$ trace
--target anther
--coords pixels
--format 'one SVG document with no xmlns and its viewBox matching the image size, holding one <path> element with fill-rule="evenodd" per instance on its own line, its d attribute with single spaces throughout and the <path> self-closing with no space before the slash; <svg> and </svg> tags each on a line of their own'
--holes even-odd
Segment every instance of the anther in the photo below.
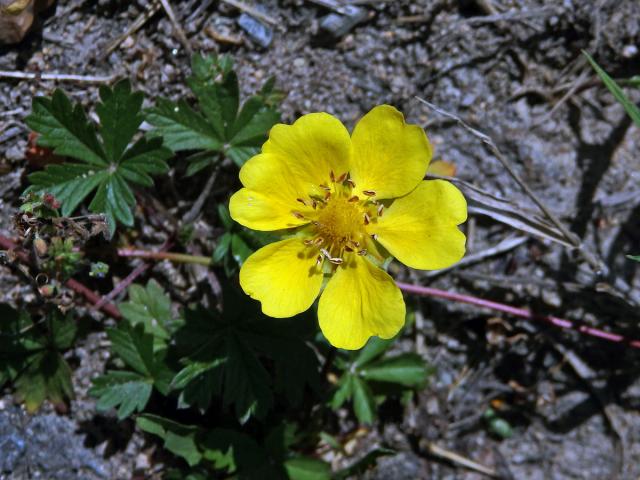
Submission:
<svg viewBox="0 0 640 480">
<path fill-rule="evenodd" d="M 377 214 L 378 216 L 382 216 L 383 214 L 384 206 L 383 204 L 379 204 L 377 208 Z"/>
<path fill-rule="evenodd" d="M 325 201 L 329 199 L 331 196 L 331 192 L 329 191 L 327 191 L 324 198 Z"/>
<path fill-rule="evenodd" d="M 332 183 L 335 183 L 336 180 L 335 177 L 333 170 L 330 170 L 330 178 Z"/>
<path fill-rule="evenodd" d="M 343 259 L 338 257 L 331 257 L 333 258 L 329 258 L 329 261 L 334 264 L 339 265 L 343 263 Z"/>
<path fill-rule="evenodd" d="M 371 234 L 371 238 L 375 240 L 379 239 L 378 238 L 378 235 L 376 234 Z"/>
<path fill-rule="evenodd" d="M 348 202 L 357 202 L 359 201 L 359 197 L 357 196 L 351 196 L 353 197 L 349 198 Z"/>
<path fill-rule="evenodd" d="M 370 223 L 370 216 L 366 213 L 364 213 L 364 224 L 367 225 Z"/>
<path fill-rule="evenodd" d="M 367 254 L 367 250 L 365 249 L 363 249 L 359 251 L 356 253 L 360 256 L 366 256 Z"/>
<path fill-rule="evenodd" d="M 309 206 L 310 205 L 310 201 L 309 200 L 305 200 L 301 198 L 297 198 L 296 200 L 300 203 L 305 206 Z"/>
<path fill-rule="evenodd" d="M 301 213 L 297 211 L 292 211 L 293 216 L 299 219 L 305 219 L 304 215 Z"/>
<path fill-rule="evenodd" d="M 346 172 L 342 174 L 337 180 L 338 183 L 343 183 L 346 179 L 348 175 L 348 172 Z"/>
<path fill-rule="evenodd" d="M 347 246 L 346 247 L 345 245 L 344 250 L 348 252 L 352 252 L 354 251 L 351 247 Z"/>
<path fill-rule="evenodd" d="M 346 183 L 347 183 L 353 188 L 357 187 L 356 186 L 355 182 L 350 178 L 348 178 L 347 180 L 346 178 Z"/>
<path fill-rule="evenodd" d="M 363 190 L 362 192 L 364 195 L 372 197 L 376 195 L 376 192 L 371 190 Z"/>
<path fill-rule="evenodd" d="M 322 184 L 320 184 L 319 187 L 324 190 L 328 192 L 330 192 L 331 188 L 329 186 Z"/>
<path fill-rule="evenodd" d="M 315 242 L 315 240 L 313 239 L 306 239 L 302 242 L 306 245 L 309 246 L 314 244 Z"/>
<path fill-rule="evenodd" d="M 318 266 L 322 263 L 323 259 L 323 256 L 322 255 L 318 255 L 316 262 L 316 266 Z"/>
<path fill-rule="evenodd" d="M 313 242 L 313 244 L 317 246 L 321 245 L 324 241 L 324 238 L 322 237 L 317 237 Z"/>
</svg>

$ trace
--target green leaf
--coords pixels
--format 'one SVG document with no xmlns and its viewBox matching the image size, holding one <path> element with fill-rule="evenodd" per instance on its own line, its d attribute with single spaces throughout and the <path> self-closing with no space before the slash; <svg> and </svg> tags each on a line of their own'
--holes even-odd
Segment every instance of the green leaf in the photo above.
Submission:
<svg viewBox="0 0 640 480">
<path fill-rule="evenodd" d="M 274 403 L 273 387 L 277 393 L 285 396 L 291 405 L 300 405 L 306 387 L 318 389 L 320 384 L 319 365 L 318 358 L 305 342 L 317 330 L 311 314 L 290 319 L 275 319 L 265 318 L 256 302 L 247 299 L 245 295 L 227 283 L 223 283 L 223 314 L 210 310 L 198 309 L 185 311 L 185 324 L 176 334 L 176 353 L 185 367 L 173 381 L 174 389 L 181 390 L 180 401 L 182 406 L 196 406 L 201 409 L 207 409 L 214 394 L 220 396 L 223 406 L 233 406 L 238 420 L 245 423 L 252 415 L 261 420 Z M 267 358 L 275 373 L 269 374 L 260 359 Z"/>
<path fill-rule="evenodd" d="M 368 365 L 360 369 L 359 373 L 365 379 L 369 381 L 389 382 L 399 384 L 408 387 L 422 387 L 426 382 L 429 370 L 423 359 L 419 355 L 412 353 L 407 353 L 397 356 L 383 359 Z"/>
<path fill-rule="evenodd" d="M 45 399 L 49 399 L 52 403 L 61 403 L 65 398 L 73 399 L 74 395 L 71 379 L 71 369 L 58 351 L 42 351 L 31 357 L 26 368 L 15 381 L 16 392 L 18 397 L 24 401 L 26 409 L 31 413 L 36 411 Z"/>
<path fill-rule="evenodd" d="M 71 315 L 64 316 L 57 310 L 50 312 L 44 322 L 34 323 L 28 312 L 18 312 L 7 305 L 0 305 L 0 384 L 12 379 L 16 390 L 16 397 L 22 400 L 30 413 L 36 411 L 47 398 L 55 404 L 74 397 L 70 368 L 59 351 L 71 348 L 76 335 L 76 325 Z"/>
<path fill-rule="evenodd" d="M 225 406 L 233 405 L 238 420 L 244 424 L 252 415 L 262 419 L 273 403 L 273 397 L 270 387 L 270 377 L 242 335 L 237 329 L 238 325 L 226 318 L 221 318 L 213 313 L 202 310 L 186 311 L 186 326 L 178 332 L 177 343 L 190 353 L 183 361 L 190 363 L 201 362 L 202 370 L 194 367 L 188 370 L 182 370 L 180 378 L 174 380 L 174 385 L 184 386 L 185 390 L 181 396 L 181 401 L 188 405 L 195 405 L 203 409 L 207 407 L 211 398 L 207 390 L 221 395 Z"/>
<path fill-rule="evenodd" d="M 45 191 L 54 195 L 62 203 L 62 216 L 70 216 L 82 202 L 95 192 L 89 207 L 91 212 L 106 214 L 112 236 L 118 221 L 127 226 L 133 225 L 133 208 L 135 201 L 130 184 L 149 186 L 154 185 L 151 176 L 164 173 L 169 169 L 166 160 L 172 156 L 172 151 L 162 146 L 162 138 L 147 140 L 142 138 L 130 146 L 144 118 L 141 112 L 143 96 L 132 91 L 128 81 L 121 81 L 111 89 L 104 87 L 100 89 L 101 103 L 95 108 L 101 121 L 99 137 L 95 127 L 87 118 L 79 104 L 74 107 L 62 91 L 56 90 L 51 98 L 38 97 L 33 100 L 33 112 L 26 120 L 29 127 L 39 134 L 38 144 L 53 149 L 56 154 L 69 157 L 79 162 L 47 166 L 45 170 L 33 173 L 29 177 L 31 185 L 27 191 Z"/>
<path fill-rule="evenodd" d="M 227 361 L 225 365 L 224 389 L 225 395 L 225 404 L 233 404 L 240 423 L 245 423 L 252 415 L 262 419 L 273 403 L 272 394 L 269 384 L 270 380 L 269 375 L 248 346 L 240 336 L 233 335 L 228 338 L 226 343 L 227 353 Z"/>
<path fill-rule="evenodd" d="M 364 424 L 372 424 L 375 417 L 376 409 L 375 399 L 369 387 L 366 382 L 359 378 L 354 376 L 352 381 L 353 397 L 354 411 L 359 421 Z"/>
<path fill-rule="evenodd" d="M 142 412 L 146 406 L 150 398 L 153 386 L 152 382 L 146 377 L 137 373 L 126 371 L 111 371 L 104 375 L 93 380 L 93 387 L 88 391 L 91 395 L 99 398 L 96 406 L 98 410 L 105 411 L 118 406 L 117 415 L 120 421 L 135 412 Z"/>
<path fill-rule="evenodd" d="M 173 374 L 164 361 L 163 352 L 154 353 L 154 337 L 144 332 L 144 327 L 140 324 L 134 327 L 121 323 L 118 328 L 107 330 L 107 334 L 112 343 L 112 351 L 123 360 L 126 365 L 133 369 L 151 383 L 163 394 L 167 395 Z"/>
<path fill-rule="evenodd" d="M 385 353 L 393 343 L 393 339 L 382 339 L 378 337 L 371 337 L 365 346 L 365 347 L 360 350 L 355 359 L 354 364 L 356 368 L 361 367 Z"/>
<path fill-rule="evenodd" d="M 628 114 L 636 125 L 640 127 L 640 110 L 625 94 L 618 84 L 604 71 L 586 51 L 582 51 L 605 85 L 616 99 L 617 101 L 621 103 Z"/>
<path fill-rule="evenodd" d="M 337 390 L 335 391 L 331 400 L 331 405 L 332 409 L 336 410 L 342 406 L 345 402 L 352 398 L 353 392 L 353 377 L 350 373 L 345 373 L 340 379 Z"/>
<path fill-rule="evenodd" d="M 198 428 L 194 426 L 184 425 L 159 416 L 148 414 L 143 414 L 137 417 L 136 422 L 137 426 L 142 430 L 157 436 L 164 440 L 164 448 L 187 461 L 190 466 L 197 465 L 202 459 L 202 454 L 196 442 L 196 436 L 198 432 Z"/>
<path fill-rule="evenodd" d="M 166 144 L 174 151 L 193 150 L 204 150 L 223 153 L 240 166 L 251 156 L 255 154 L 267 138 L 267 132 L 279 120 L 280 115 L 268 100 L 270 94 L 251 96 L 240 109 L 240 98 L 238 80 L 230 62 L 223 57 L 204 57 L 197 55 L 192 60 L 192 77 L 188 78 L 188 83 L 197 100 L 198 109 L 193 108 L 183 100 L 176 103 L 160 98 L 156 107 L 150 110 L 148 121 L 155 127 L 150 136 L 164 136 Z M 206 166 L 206 162 L 197 156 L 197 165 L 187 169 L 190 175 Z"/>
<path fill-rule="evenodd" d="M 226 473 L 241 472 L 238 478 L 250 478 L 249 473 L 261 470 L 263 465 L 267 464 L 269 460 L 267 453 L 253 438 L 243 433 L 231 429 L 215 428 L 206 434 L 201 444 L 203 449 L 203 454 L 205 459 L 214 463 L 215 468 L 228 471 Z"/>
<path fill-rule="evenodd" d="M 216 264 L 222 261 L 227 254 L 229 250 L 231 242 L 232 237 L 231 233 L 227 232 L 220 237 L 212 255 L 212 263 Z"/>
<path fill-rule="evenodd" d="M 640 255 L 637 256 L 627 255 L 627 259 L 628 258 L 635 261 L 640 262 Z"/>
<path fill-rule="evenodd" d="M 246 260 L 253 252 L 253 251 L 246 243 L 239 234 L 231 234 L 231 249 L 232 255 L 237 264 L 241 266 Z"/>
<path fill-rule="evenodd" d="M 330 465 L 320 460 L 307 457 L 295 457 L 284 462 L 285 468 L 290 480 L 330 480 L 332 477 Z"/>
<path fill-rule="evenodd" d="M 129 286 L 129 301 L 120 304 L 119 307 L 124 318 L 129 321 L 132 326 L 140 324 L 144 326 L 144 331 L 154 336 L 154 349 L 157 350 L 166 347 L 166 344 L 179 322 L 178 320 L 174 319 L 171 309 L 171 300 L 164 290 L 156 281 L 152 279 L 147 283 L 146 287 L 136 284 Z"/>
</svg>

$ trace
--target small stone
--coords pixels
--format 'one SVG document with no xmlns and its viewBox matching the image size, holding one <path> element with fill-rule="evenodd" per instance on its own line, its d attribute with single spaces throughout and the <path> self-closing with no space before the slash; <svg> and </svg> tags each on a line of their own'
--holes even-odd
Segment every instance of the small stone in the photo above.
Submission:
<svg viewBox="0 0 640 480">
<path fill-rule="evenodd" d="M 625 46 L 624 46 L 622 50 L 622 56 L 625 58 L 631 58 L 637 55 L 638 53 L 638 48 L 636 45 L 630 44 Z"/>
</svg>

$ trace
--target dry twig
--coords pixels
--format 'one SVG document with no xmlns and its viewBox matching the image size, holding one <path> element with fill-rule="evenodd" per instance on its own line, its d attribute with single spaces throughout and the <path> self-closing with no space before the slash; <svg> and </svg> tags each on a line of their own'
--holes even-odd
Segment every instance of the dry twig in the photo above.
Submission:
<svg viewBox="0 0 640 480">
<path fill-rule="evenodd" d="M 177 19 L 175 13 L 168 0 L 159 0 L 161 4 L 173 26 L 175 35 L 183 46 L 190 56 L 193 55 L 193 50 L 189 41 L 185 33 Z"/>
<path fill-rule="evenodd" d="M 47 81 L 51 80 L 56 81 L 63 81 L 85 83 L 110 84 L 118 77 L 116 75 L 106 76 L 77 75 L 73 74 L 39 73 L 14 71 L 6 71 L 2 70 L 0 73 L 0 78 L 6 78 L 24 80 L 30 80 Z"/>
</svg>

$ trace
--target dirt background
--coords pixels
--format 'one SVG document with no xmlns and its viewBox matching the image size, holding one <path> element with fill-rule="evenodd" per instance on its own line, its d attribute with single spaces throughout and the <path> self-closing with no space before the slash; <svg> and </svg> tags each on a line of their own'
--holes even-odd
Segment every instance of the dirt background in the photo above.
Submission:
<svg viewBox="0 0 640 480">
<path fill-rule="evenodd" d="M 410 122 L 423 125 L 435 146 L 436 157 L 456 165 L 457 177 L 508 201 L 527 217 L 540 212 L 484 144 L 449 118 L 437 114 L 414 97 L 422 97 L 492 137 L 510 164 L 546 205 L 579 237 L 585 249 L 602 262 L 595 268 L 577 251 L 476 213 L 466 225 L 470 254 L 481 254 L 478 262 L 434 276 L 394 269 L 397 278 L 475 295 L 640 338 L 640 274 L 625 254 L 640 253 L 640 133 L 598 80 L 580 52 L 585 48 L 615 79 L 640 74 L 640 3 L 636 0 L 439 0 L 362 2 L 368 18 L 337 39 L 321 27 L 328 10 L 307 1 L 261 1 L 259 7 L 277 21 L 270 46 L 262 47 L 238 26 L 239 11 L 223 2 L 193 1 L 171 2 L 194 52 L 231 52 L 237 63 L 243 90 L 250 93 L 272 74 L 287 96 L 281 107 L 285 123 L 307 112 L 328 111 L 350 126 L 374 105 L 390 102 L 404 112 Z M 488 467 L 499 479 L 636 479 L 640 477 L 640 386 L 637 350 L 535 322 L 524 321 L 441 300 L 409 298 L 418 316 L 409 344 L 438 368 L 431 383 L 400 416 L 383 412 L 378 426 L 355 437 L 352 457 L 334 459 L 336 466 L 348 464 L 379 444 L 399 451 L 382 459 L 364 476 L 369 479 L 479 479 L 487 476 L 439 454 L 434 445 Z M 189 57 L 162 9 L 108 56 L 105 49 L 149 7 L 148 1 L 58 1 L 20 45 L 0 48 L 0 70 L 129 78 L 151 98 L 184 96 Z M 68 357 L 76 367 L 74 381 L 78 396 L 63 415 L 48 406 L 32 417 L 25 414 L 7 391 L 0 400 L 0 479 L 76 479 L 149 477 L 163 468 L 149 461 L 154 447 L 125 423 L 95 413 L 93 400 L 86 395 L 92 377 L 100 373 L 107 356 L 103 336 L 92 332 Z M 0 75 L 0 233 L 11 237 L 11 219 L 25 184 L 27 127 L 23 124 L 34 95 L 49 94 L 58 85 L 87 106 L 94 106 L 98 86 L 89 83 L 5 79 Z M 183 183 L 177 174 L 157 187 L 171 190 L 165 205 L 176 218 L 188 210 L 208 178 Z M 215 244 L 215 203 L 227 200 L 232 171 L 218 181 L 197 225 L 204 252 Z M 194 272 L 160 264 L 150 271 L 180 299 L 188 295 Z M 0 270 L 0 291 L 5 300 L 22 306 L 32 294 L 5 270 Z M 483 415 L 492 400 L 514 431 L 512 437 L 504 440 L 490 432 Z M 485 253 L 505 239 L 526 236 L 516 247 L 492 256 Z M 149 227 L 140 238 L 151 246 L 163 242 L 162 234 Z"/>
</svg>

